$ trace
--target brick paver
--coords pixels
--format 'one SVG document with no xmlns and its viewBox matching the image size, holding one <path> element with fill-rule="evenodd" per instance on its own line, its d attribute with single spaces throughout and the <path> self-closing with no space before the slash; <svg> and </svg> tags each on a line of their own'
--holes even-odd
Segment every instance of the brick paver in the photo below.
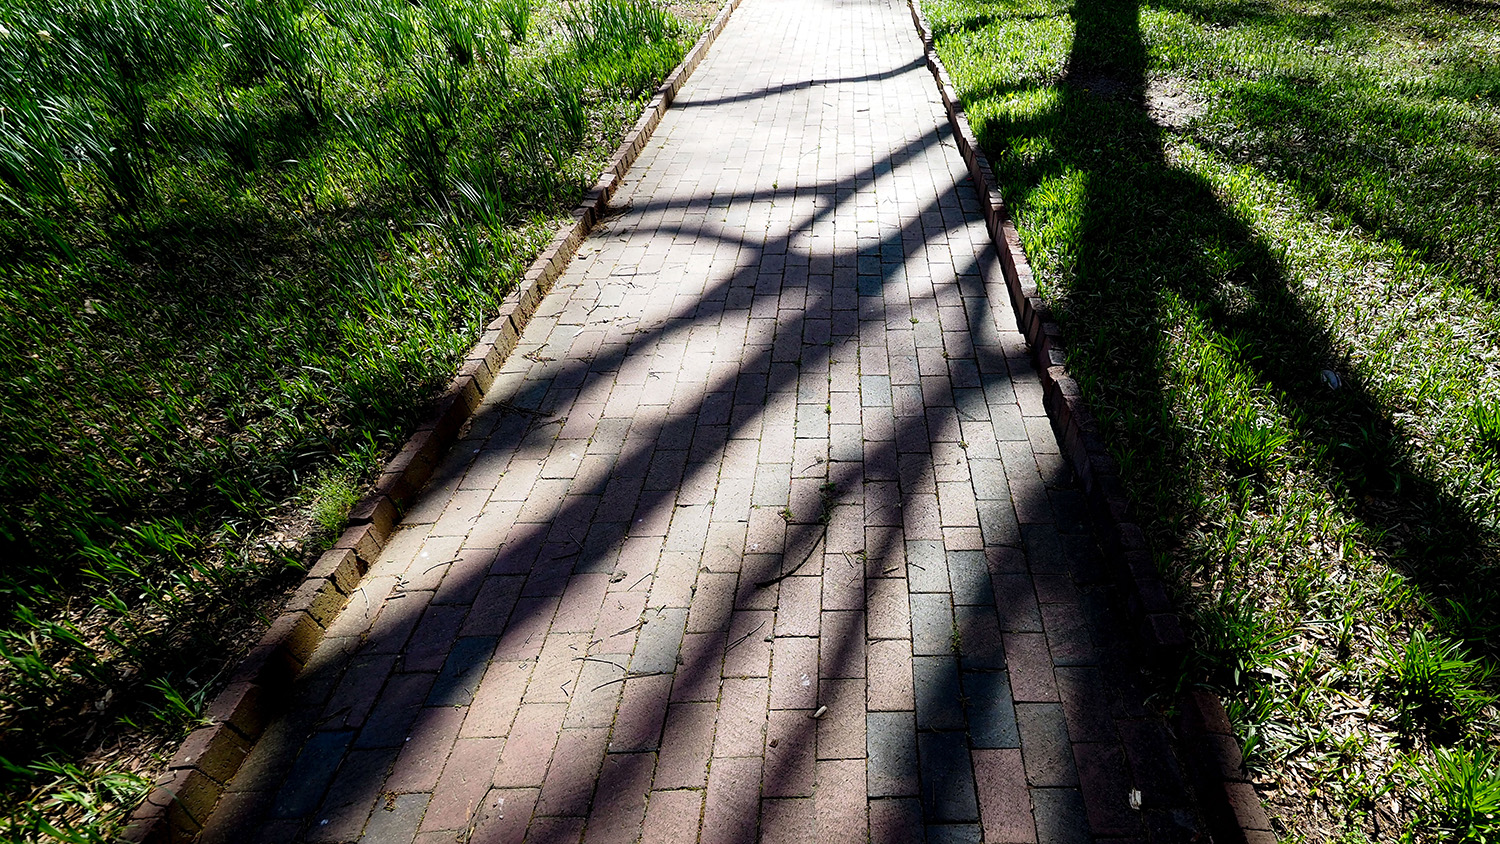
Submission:
<svg viewBox="0 0 1500 844">
<path fill-rule="evenodd" d="M 618 213 L 596 229 L 538 311 L 471 426 L 333 629 L 287 716 L 254 749 L 203 840 L 661 842 L 1194 840 L 1197 815 L 1161 721 L 1143 704 L 1133 648 L 1040 402 L 1041 390 L 1012 317 L 997 262 L 905 5 L 887 0 L 746 0 L 670 110 L 614 200 Z"/>
</svg>

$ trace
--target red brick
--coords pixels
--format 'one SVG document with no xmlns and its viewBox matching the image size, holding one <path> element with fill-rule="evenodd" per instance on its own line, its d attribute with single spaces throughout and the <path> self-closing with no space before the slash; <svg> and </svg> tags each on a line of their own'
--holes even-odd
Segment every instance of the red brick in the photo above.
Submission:
<svg viewBox="0 0 1500 844">
<path fill-rule="evenodd" d="M 477 691 L 461 731 L 462 737 L 502 737 L 508 734 L 531 674 L 532 662 L 496 660 L 489 665 Z"/>
<path fill-rule="evenodd" d="M 1005 633 L 1004 637 L 1006 657 L 1014 699 L 1018 702 L 1049 702 L 1059 700 L 1053 675 L 1052 664 L 1045 635 L 1029 633 Z"/>
<path fill-rule="evenodd" d="M 537 814 L 550 815 L 584 816 L 588 814 L 589 804 L 605 753 L 608 730 L 601 728 L 574 730 L 563 730 L 559 735 L 552 762 L 547 771 L 538 802 Z"/>
<path fill-rule="evenodd" d="M 572 576 L 569 580 L 552 623 L 552 632 L 590 632 L 594 630 L 608 585 L 608 575 L 602 574 L 580 574 Z"/>
<path fill-rule="evenodd" d="M 642 831 L 641 844 L 686 844 L 697 840 L 704 793 L 700 790 L 669 790 L 650 792 Z"/>
<path fill-rule="evenodd" d="M 1142 791 L 1143 805 L 1149 810 L 1184 806 L 1190 803 L 1185 779 L 1174 752 L 1166 724 L 1157 719 L 1119 719 L 1116 723 L 1136 786 Z M 1183 743 L 1190 747 L 1194 739 L 1187 736 Z"/>
<path fill-rule="evenodd" d="M 751 510 L 748 523 L 745 549 L 746 555 L 755 554 L 779 555 L 785 549 L 786 535 L 786 524 L 776 507 L 763 506 Z"/>
<path fill-rule="evenodd" d="M 505 740 L 484 738 L 480 739 L 462 739 L 457 742 L 433 792 L 433 798 L 423 819 L 421 831 L 445 830 L 466 828 L 489 789 L 492 777 Z"/>
<path fill-rule="evenodd" d="M 731 621 L 722 674 L 726 677 L 768 677 L 771 661 L 774 614 L 768 611 L 752 610 L 736 611 Z"/>
<path fill-rule="evenodd" d="M 777 799 L 764 799 L 761 804 L 761 841 L 792 844 L 814 844 L 818 841 L 817 816 L 813 798 L 781 798 Z"/>
<path fill-rule="evenodd" d="M 1192 750 L 1198 754 L 1207 773 L 1225 781 L 1244 782 L 1247 776 L 1239 743 L 1234 736 L 1210 735 L 1195 739 Z"/>
<path fill-rule="evenodd" d="M 950 551 L 965 551 L 969 550 L 978 551 L 983 550 L 985 546 L 982 531 L 977 527 L 943 527 L 943 539 L 946 549 Z"/>
<path fill-rule="evenodd" d="M 764 749 L 764 730 L 767 718 L 768 684 L 764 678 L 729 678 L 724 681 L 714 742 L 714 757 L 760 756 Z"/>
<path fill-rule="evenodd" d="M 590 651 L 592 655 L 619 654 L 630 654 L 634 649 L 637 633 L 646 604 L 647 595 L 643 592 L 612 592 L 607 594 L 600 611 Z"/>
<path fill-rule="evenodd" d="M 1086 743 L 1074 743 L 1073 749 L 1081 789 L 1090 826 L 1097 837 L 1117 837 L 1140 833 L 1140 820 L 1135 810 L 1130 807 L 1129 798 L 1132 782 L 1126 770 L 1124 751 L 1117 745 Z"/>
<path fill-rule="evenodd" d="M 1184 714 L 1188 719 L 1189 729 L 1202 733 L 1225 735 L 1232 735 L 1232 729 L 1226 712 L 1218 696 L 1210 691 L 1194 690 L 1189 695 L 1184 705 Z"/>
<path fill-rule="evenodd" d="M 438 588 L 451 566 L 456 556 L 459 539 L 454 537 L 429 537 L 423 546 L 423 550 L 415 556 L 402 574 L 403 581 L 401 588 L 406 591 L 434 591 Z"/>
<path fill-rule="evenodd" d="M 870 639 L 910 638 L 910 607 L 906 580 L 897 578 L 878 578 L 867 581 L 868 610 L 867 630 Z"/>
<path fill-rule="evenodd" d="M 1023 552 L 1018 548 L 1002 546 L 987 546 L 986 551 L 987 561 L 991 574 L 1016 573 L 1026 573 L 1028 570 L 1026 558 Z"/>
<path fill-rule="evenodd" d="M 972 484 L 966 479 L 961 482 L 946 482 L 938 484 L 938 496 L 942 527 L 978 527 L 978 512 Z"/>
<path fill-rule="evenodd" d="M 470 840 L 474 844 L 523 844 L 539 793 L 537 788 L 521 789 L 492 789 L 484 796 Z"/>
<path fill-rule="evenodd" d="M 773 645 L 770 702 L 771 709 L 814 709 L 817 700 L 818 688 L 818 640 L 806 638 L 777 638 Z"/>
<path fill-rule="evenodd" d="M 865 764 L 863 760 L 819 760 L 817 767 L 818 782 L 815 800 L 819 841 L 855 841 L 863 838 L 868 825 L 866 810 L 867 809 Z"/>
<path fill-rule="evenodd" d="M 821 707 L 826 706 L 826 712 L 815 721 L 817 736 L 817 755 L 820 760 L 833 759 L 864 759 L 866 751 L 866 714 L 865 683 L 863 679 L 822 680 L 822 691 L 819 702 Z"/>
<path fill-rule="evenodd" d="M 824 610 L 863 610 L 865 606 L 865 567 L 861 558 L 852 554 L 836 554 L 830 553 L 825 556 L 822 583 L 822 602 Z"/>
<path fill-rule="evenodd" d="M 497 660 L 511 660 L 532 659 L 539 655 L 558 602 L 556 597 L 522 598 L 516 605 L 509 622 L 505 626 L 493 658 Z"/>
<path fill-rule="evenodd" d="M 1095 656 L 1090 634 L 1078 606 L 1066 604 L 1042 604 L 1040 608 L 1046 634 L 1053 660 L 1058 666 L 1093 663 Z"/>
<path fill-rule="evenodd" d="M 363 635 L 365 639 L 364 651 L 368 653 L 400 653 L 421 618 L 433 594 L 429 592 L 407 592 L 394 589 L 381 603 L 379 610 L 367 630 L 353 631 L 354 635 Z M 364 598 L 358 598 L 361 604 Z"/>
<path fill-rule="evenodd" d="M 425 792 L 432 790 L 456 741 L 467 714 L 467 708 L 445 707 L 427 707 L 419 714 L 385 787 L 387 791 L 398 793 Z"/>
<path fill-rule="evenodd" d="M 658 790 L 685 788 L 700 788 L 705 785 L 709 760 L 712 754 L 717 705 L 712 702 L 676 703 L 669 706 L 656 779 L 652 787 Z"/>
<path fill-rule="evenodd" d="M 566 704 L 524 704 L 520 706 L 494 775 L 494 784 L 501 788 L 541 786 L 566 710 Z"/>
<path fill-rule="evenodd" d="M 763 793 L 769 797 L 807 797 L 813 794 L 816 775 L 816 759 L 814 733 L 817 723 L 810 718 L 811 712 L 799 710 L 772 710 L 769 715 L 766 733 L 764 782 Z"/>
<path fill-rule="evenodd" d="M 1057 603 L 1076 604 L 1078 600 L 1078 591 L 1069 575 L 1038 574 L 1033 576 L 1033 581 L 1038 601 L 1042 603 Z"/>
<path fill-rule="evenodd" d="M 761 778 L 762 759 L 758 756 L 714 760 L 706 796 L 701 844 L 727 844 L 758 840 L 759 789 Z"/>
<path fill-rule="evenodd" d="M 580 658 L 588 652 L 589 633 L 549 633 L 542 648 L 523 699 L 527 703 L 567 703 L 575 689 L 577 679 L 582 663 Z"/>
<path fill-rule="evenodd" d="M 683 638 L 680 654 L 680 666 L 675 675 L 671 696 L 673 702 L 718 700 L 724 654 L 727 638 L 723 631 L 704 633 L 688 633 Z"/>
<path fill-rule="evenodd" d="M 435 678 L 434 674 L 397 674 L 392 676 L 381 693 L 356 742 L 359 747 L 398 747 L 403 745 L 412 723 L 421 709 L 427 694 Z"/>
<path fill-rule="evenodd" d="M 858 503 L 838 505 L 832 509 L 826 531 L 826 550 L 831 555 L 856 554 L 864 549 L 864 526 L 861 507 Z"/>
<path fill-rule="evenodd" d="M 869 649 L 868 707 L 870 711 L 891 711 L 912 710 L 914 706 L 912 653 L 910 641 L 901 639 L 870 642 Z"/>
<path fill-rule="evenodd" d="M 706 572 L 698 575 L 697 588 L 693 595 L 688 621 L 687 632 L 697 632 L 722 631 L 728 627 L 736 589 L 737 575 L 732 573 L 718 573 Z"/>
<path fill-rule="evenodd" d="M 902 513 L 905 537 L 909 540 L 943 540 L 937 494 L 912 494 L 905 496 Z"/>
<path fill-rule="evenodd" d="M 1104 742 L 1113 741 L 1117 738 L 1103 681 L 1097 668 L 1089 667 L 1058 667 L 1054 672 L 1068 726 L 1070 738 L 1077 742 Z"/>
<path fill-rule="evenodd" d="M 974 749 L 972 753 L 985 841 L 1000 844 L 1032 844 L 1036 841 L 1031 802 L 1020 749 Z"/>
<path fill-rule="evenodd" d="M 622 698 L 609 745 L 610 753 L 657 750 L 660 742 L 672 680 L 669 674 L 632 678 L 625 681 Z"/>
<path fill-rule="evenodd" d="M 634 534 L 634 526 L 632 526 L 633 535 L 625 541 L 616 564 L 611 591 L 625 591 L 634 589 L 641 579 L 655 572 L 664 540 L 662 536 L 643 536 Z M 641 585 L 649 585 L 649 577 L 646 583 Z"/>
<path fill-rule="evenodd" d="M 821 578 L 801 576 L 784 579 L 780 585 L 779 602 L 776 617 L 775 636 L 800 636 L 805 637 L 818 635 L 820 619 Z"/>
<path fill-rule="evenodd" d="M 822 612 L 821 641 L 826 644 L 820 650 L 819 672 L 822 678 L 864 678 L 866 674 L 866 640 L 864 614 L 858 611 L 839 611 Z"/>
<path fill-rule="evenodd" d="M 585 827 L 585 819 L 581 817 L 537 817 L 533 821 L 528 832 L 527 840 L 548 842 L 548 844 L 579 844 Z M 448 844 L 444 841 L 432 844 Z M 425 844 L 419 841 L 412 844 Z"/>
<path fill-rule="evenodd" d="M 381 776 L 389 767 L 396 754 L 395 749 L 352 751 L 345 758 L 338 775 L 331 784 L 322 805 L 314 816 L 316 825 L 303 837 L 308 842 L 340 842 L 352 840 L 359 835 L 378 800 L 381 789 Z"/>
<path fill-rule="evenodd" d="M 472 603 L 470 613 L 465 620 L 461 635 L 499 635 L 505 631 L 507 622 L 520 594 L 524 580 L 521 576 L 508 575 L 504 576 L 489 576 L 484 579 Z"/>
<path fill-rule="evenodd" d="M 647 794 L 654 771 L 656 758 L 654 753 L 639 753 L 617 754 L 607 754 L 601 773 L 586 831 L 586 844 L 634 844 L 640 837 L 646 809 Z"/>
<path fill-rule="evenodd" d="M 410 640 L 402 651 L 402 669 L 409 671 L 435 671 L 441 668 L 458 634 L 468 610 L 467 606 L 434 605 L 428 606 Z"/>
<path fill-rule="evenodd" d="M 1224 782 L 1222 786 L 1230 809 L 1239 827 L 1248 830 L 1271 830 L 1270 820 L 1252 784 L 1241 782 Z"/>
</svg>

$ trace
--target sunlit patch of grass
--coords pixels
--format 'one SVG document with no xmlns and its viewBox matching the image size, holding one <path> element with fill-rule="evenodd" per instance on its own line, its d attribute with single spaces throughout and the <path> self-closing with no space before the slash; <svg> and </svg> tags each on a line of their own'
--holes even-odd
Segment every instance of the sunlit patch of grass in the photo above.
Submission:
<svg viewBox="0 0 1500 844">
<path fill-rule="evenodd" d="M 1378 656 L 1385 685 L 1380 694 L 1398 713 L 1398 727 L 1404 732 L 1421 729 L 1457 735 L 1495 701 L 1494 696 L 1485 691 L 1493 671 L 1488 665 L 1470 659 L 1458 643 L 1439 638 L 1430 638 L 1420 629 L 1412 632 L 1405 645 L 1388 644 Z"/>
<path fill-rule="evenodd" d="M 1469 407 L 1469 415 L 1477 444 L 1500 455 L 1500 402 L 1489 402 L 1477 401 Z"/>
<path fill-rule="evenodd" d="M 493 11 L 505 24 L 511 41 L 516 44 L 520 44 L 526 40 L 530 30 L 533 7 L 532 0 L 498 0 L 494 7 Z"/>
<path fill-rule="evenodd" d="M 1415 759 L 1410 763 L 1422 790 L 1422 806 L 1433 829 L 1447 841 L 1463 844 L 1488 844 L 1500 839 L 1500 773 L 1494 751 L 1454 748 L 1437 750 L 1430 759 Z"/>
<path fill-rule="evenodd" d="M 118 767 L 88 768 L 53 758 L 42 759 L 20 766 L 0 757 L 0 763 L 11 780 L 29 787 L 30 799 L 12 805 L 7 813 L 0 814 L 0 835 L 7 841 L 39 841 L 94 844 L 108 840 L 99 832 L 123 812 L 128 812 L 145 797 L 152 784 L 150 778 Z M 69 818 L 72 822 L 60 822 L 58 818 Z"/>
</svg>

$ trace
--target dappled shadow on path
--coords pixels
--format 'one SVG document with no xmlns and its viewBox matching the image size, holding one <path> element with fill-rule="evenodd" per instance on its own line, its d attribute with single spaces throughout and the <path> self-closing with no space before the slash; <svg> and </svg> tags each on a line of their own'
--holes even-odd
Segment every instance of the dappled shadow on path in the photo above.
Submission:
<svg viewBox="0 0 1500 844">
<path fill-rule="evenodd" d="M 769 204 L 777 189 L 635 204 L 597 233 L 534 320 L 469 432 L 354 597 L 300 684 L 293 714 L 265 736 L 222 807 L 209 837 L 323 841 L 408 839 L 418 828 L 485 841 L 635 840 L 648 813 L 686 799 L 684 835 L 718 842 L 793 840 L 792 829 L 817 822 L 818 837 L 908 841 L 932 834 L 978 835 L 981 758 L 1007 764 L 1012 798 L 1037 800 L 1037 823 L 1076 835 L 1144 831 L 1114 791 L 1133 782 L 1148 792 L 1152 834 L 1192 816 L 1168 743 L 1146 708 L 1081 510 L 1061 467 L 1042 417 L 1022 418 L 1017 399 L 1035 402 L 1037 387 L 1002 301 L 1003 284 L 970 188 L 957 183 L 950 131 L 943 124 L 855 171 L 798 191 L 786 232 L 760 237 L 731 221 L 667 222 L 666 214 L 685 206 Z M 1112 726 L 1093 736 L 1116 810 L 1086 813 L 1058 692 L 1013 696 L 1004 635 L 1014 633 L 1051 677 L 1048 647 L 1070 654 L 1071 678 L 1110 697 L 1089 714 L 1146 725 L 1148 760 L 1126 755 Z M 846 248 L 806 244 L 829 220 L 851 218 L 874 188 L 932 170 L 938 191 Z M 665 256 L 648 245 L 597 274 L 586 268 L 588 246 L 641 232 L 678 244 Z M 1051 729 L 1052 780 L 1030 796 L 1020 766 L 1022 732 Z M 948 525 L 947 496 L 966 490 L 975 518 Z M 1054 596 L 1082 586 L 1090 600 L 1038 599 L 1034 575 L 1049 576 Z"/>
</svg>

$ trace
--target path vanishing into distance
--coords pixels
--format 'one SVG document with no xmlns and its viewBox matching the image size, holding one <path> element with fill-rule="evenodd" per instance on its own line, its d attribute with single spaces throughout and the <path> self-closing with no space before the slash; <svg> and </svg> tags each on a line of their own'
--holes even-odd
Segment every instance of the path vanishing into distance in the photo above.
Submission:
<svg viewBox="0 0 1500 844">
<path fill-rule="evenodd" d="M 672 106 L 613 201 L 616 214 L 596 228 L 531 322 L 466 434 L 397 531 L 299 679 L 290 714 L 267 730 L 206 825 L 203 842 L 715 842 L 984 842 L 1191 841 L 1202 826 L 1162 720 L 1145 705 L 1135 643 L 1050 426 L 987 232 L 905 4 L 846 0 L 746 0 Z"/>
</svg>

